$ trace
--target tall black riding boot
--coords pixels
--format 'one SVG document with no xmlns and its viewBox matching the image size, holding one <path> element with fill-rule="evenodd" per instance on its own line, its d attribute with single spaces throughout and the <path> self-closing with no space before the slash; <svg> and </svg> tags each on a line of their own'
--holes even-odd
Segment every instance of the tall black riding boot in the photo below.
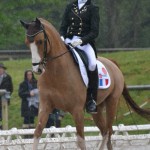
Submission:
<svg viewBox="0 0 150 150">
<path fill-rule="evenodd" d="M 93 114 L 97 113 L 97 108 L 96 104 L 97 98 L 98 82 L 98 74 L 97 65 L 96 68 L 94 71 L 89 71 L 88 76 L 89 74 L 89 84 L 87 92 L 87 97 L 86 110 L 87 112 Z"/>
</svg>

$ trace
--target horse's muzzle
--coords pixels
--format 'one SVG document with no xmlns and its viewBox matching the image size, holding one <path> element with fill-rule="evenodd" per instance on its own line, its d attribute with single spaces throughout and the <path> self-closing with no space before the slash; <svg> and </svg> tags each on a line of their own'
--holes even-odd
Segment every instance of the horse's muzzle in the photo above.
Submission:
<svg viewBox="0 0 150 150">
<path fill-rule="evenodd" d="M 39 75 L 42 74 L 43 70 L 43 68 L 39 66 L 42 66 L 40 65 L 32 65 L 32 68 L 34 73 Z"/>
</svg>

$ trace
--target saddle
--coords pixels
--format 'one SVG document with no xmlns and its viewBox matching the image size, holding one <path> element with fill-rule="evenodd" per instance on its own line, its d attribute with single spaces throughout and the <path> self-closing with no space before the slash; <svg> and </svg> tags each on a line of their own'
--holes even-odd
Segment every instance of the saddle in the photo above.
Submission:
<svg viewBox="0 0 150 150">
<path fill-rule="evenodd" d="M 68 49 L 71 53 L 74 59 L 75 63 L 79 66 L 79 62 L 77 57 L 74 52 L 73 49 L 77 50 L 76 51 L 79 55 L 84 64 L 87 71 L 88 72 L 89 71 L 88 66 L 89 64 L 87 56 L 85 52 L 76 47 L 77 48 L 74 48 L 70 45 L 66 45 Z"/>
<path fill-rule="evenodd" d="M 70 51 L 73 58 L 76 64 L 78 65 L 81 75 L 86 87 L 88 87 L 89 79 L 88 80 L 89 74 L 88 76 L 89 71 L 88 66 L 89 64 L 87 56 L 85 52 L 77 48 L 75 48 L 70 45 L 66 45 L 69 51 Z M 98 60 L 97 59 L 98 75 L 99 78 L 98 83 L 98 89 L 105 89 L 109 88 L 110 84 L 111 84 L 111 80 L 108 72 L 106 68 L 103 63 Z"/>
</svg>

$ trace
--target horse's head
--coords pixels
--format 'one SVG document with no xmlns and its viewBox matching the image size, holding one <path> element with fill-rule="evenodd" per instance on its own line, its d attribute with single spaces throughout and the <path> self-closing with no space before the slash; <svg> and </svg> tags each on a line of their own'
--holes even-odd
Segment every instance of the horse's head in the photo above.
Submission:
<svg viewBox="0 0 150 150">
<path fill-rule="evenodd" d="M 44 26 L 38 18 L 36 18 L 36 20 L 29 23 L 27 23 L 23 21 L 20 20 L 21 23 L 26 30 L 26 38 L 25 42 L 28 47 L 30 48 L 32 57 L 32 67 L 34 72 L 38 74 L 42 73 L 43 69 L 43 65 L 44 67 L 46 62 L 48 50 L 48 46 L 50 46 L 50 43 L 44 27 Z"/>
</svg>

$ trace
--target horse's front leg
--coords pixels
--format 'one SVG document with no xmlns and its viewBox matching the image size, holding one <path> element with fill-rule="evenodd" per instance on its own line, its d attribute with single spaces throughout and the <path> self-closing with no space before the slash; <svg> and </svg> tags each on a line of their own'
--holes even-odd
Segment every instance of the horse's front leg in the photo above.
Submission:
<svg viewBox="0 0 150 150">
<path fill-rule="evenodd" d="M 46 125 L 49 115 L 51 111 L 49 110 L 51 109 L 46 107 L 49 105 L 43 105 L 42 103 L 39 109 L 38 120 L 36 128 L 34 134 L 34 135 L 33 150 L 37 150 L 38 149 L 38 145 L 40 137 L 41 137 L 42 133 L 43 130 Z"/>
<path fill-rule="evenodd" d="M 76 110 L 73 114 L 73 119 L 74 117 L 77 133 L 77 143 L 81 150 L 86 150 L 85 142 L 84 137 L 84 120 L 83 109 L 81 110 L 77 110 L 76 108 Z"/>
</svg>

